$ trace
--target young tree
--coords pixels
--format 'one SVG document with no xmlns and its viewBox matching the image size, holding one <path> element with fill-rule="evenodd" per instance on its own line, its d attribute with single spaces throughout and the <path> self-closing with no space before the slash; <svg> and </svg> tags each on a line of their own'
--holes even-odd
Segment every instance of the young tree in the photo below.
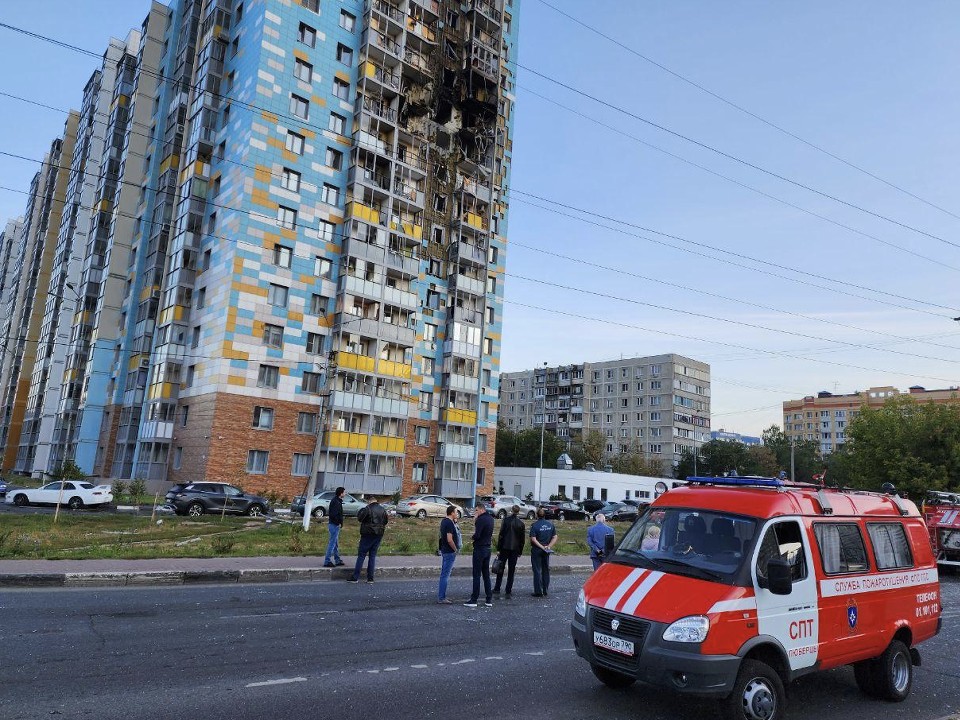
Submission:
<svg viewBox="0 0 960 720">
<path fill-rule="evenodd" d="M 575 468 L 580 469 L 585 468 L 587 463 L 592 463 L 597 470 L 601 470 L 604 464 L 606 440 L 601 432 L 597 430 L 590 430 L 585 432 L 579 445 L 573 448 L 571 452 L 571 457 Z"/>
<path fill-rule="evenodd" d="M 819 444 L 815 441 L 799 440 L 794 442 L 793 452 L 794 456 L 793 462 L 796 473 L 794 480 L 802 482 L 811 482 L 814 474 L 822 473 L 824 466 L 824 462 L 820 454 Z M 764 446 L 769 448 L 774 452 L 779 470 L 790 472 L 791 466 L 791 442 L 778 425 L 773 425 L 762 432 Z"/>
<path fill-rule="evenodd" d="M 635 441 L 629 445 L 627 452 L 617 454 L 612 458 L 611 463 L 614 472 L 626 474 L 654 477 L 663 477 L 663 462 L 644 454 L 641 444 Z"/>
</svg>

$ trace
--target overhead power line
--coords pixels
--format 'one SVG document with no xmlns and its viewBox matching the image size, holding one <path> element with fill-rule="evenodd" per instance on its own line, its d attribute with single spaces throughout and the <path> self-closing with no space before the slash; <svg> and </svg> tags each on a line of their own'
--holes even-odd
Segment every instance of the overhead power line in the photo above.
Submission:
<svg viewBox="0 0 960 720">
<path fill-rule="evenodd" d="M 960 219 L 959 215 L 892 182 L 860 166 L 758 114 L 661 63 L 593 26 L 559 8 L 546 0 L 538 0 L 542 4 L 587 30 L 612 43 L 629 53 L 728 106 L 793 139 L 903 194 L 942 212 L 956 219 Z"/>
</svg>

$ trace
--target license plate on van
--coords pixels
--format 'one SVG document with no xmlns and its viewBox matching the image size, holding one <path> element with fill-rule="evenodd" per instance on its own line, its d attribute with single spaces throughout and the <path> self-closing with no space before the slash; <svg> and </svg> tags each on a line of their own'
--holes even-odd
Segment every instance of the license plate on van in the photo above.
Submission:
<svg viewBox="0 0 960 720">
<path fill-rule="evenodd" d="M 594 645 L 628 656 L 634 656 L 634 643 L 630 641 L 594 631 Z"/>
</svg>

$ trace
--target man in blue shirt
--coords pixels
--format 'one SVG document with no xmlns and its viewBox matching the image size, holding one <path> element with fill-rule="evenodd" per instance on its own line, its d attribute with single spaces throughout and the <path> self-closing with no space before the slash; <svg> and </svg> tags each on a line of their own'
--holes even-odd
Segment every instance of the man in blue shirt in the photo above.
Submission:
<svg viewBox="0 0 960 720">
<path fill-rule="evenodd" d="M 549 564 L 549 558 L 558 539 L 555 526 L 549 521 L 545 519 L 545 512 L 541 507 L 537 512 L 538 519 L 530 528 L 531 550 L 531 558 L 534 586 L 533 597 L 544 597 L 548 595 L 550 577 Z"/>
<path fill-rule="evenodd" d="M 602 563 L 604 558 L 605 544 L 605 538 L 608 536 L 614 537 L 614 529 L 604 523 L 606 519 L 602 513 L 598 513 L 595 518 L 596 523 L 587 530 L 587 542 L 590 549 L 590 556 L 593 563 L 593 569 L 596 570 Z"/>
<path fill-rule="evenodd" d="M 494 524 L 493 517 L 486 510 L 485 506 L 481 503 L 476 506 L 475 529 L 472 537 L 473 545 L 472 563 L 473 585 L 471 597 L 468 602 L 463 604 L 467 607 L 477 607 L 480 589 L 480 580 L 482 575 L 484 586 L 486 607 L 492 607 L 492 590 L 490 574 L 490 562 L 492 539 Z"/>
</svg>

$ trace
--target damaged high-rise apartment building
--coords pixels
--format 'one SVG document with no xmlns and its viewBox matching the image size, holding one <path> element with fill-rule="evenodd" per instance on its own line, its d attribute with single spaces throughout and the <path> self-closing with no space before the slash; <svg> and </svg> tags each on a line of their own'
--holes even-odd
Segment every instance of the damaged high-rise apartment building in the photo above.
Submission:
<svg viewBox="0 0 960 720">
<path fill-rule="evenodd" d="M 155 2 L 136 39 L 116 48 L 111 83 L 122 85 L 126 113 L 112 118 L 97 173 L 114 157 L 120 162 L 97 183 L 83 238 L 71 246 L 82 259 L 64 268 L 65 312 L 81 306 L 64 349 L 53 422 L 36 439 L 41 454 L 19 439 L 12 456 L 32 457 L 34 474 L 73 457 L 86 472 L 107 478 L 144 478 L 152 484 L 205 478 L 230 481 L 254 491 L 300 492 L 313 471 L 319 487 L 345 486 L 355 493 L 434 492 L 463 499 L 492 484 L 499 364 L 518 9 L 516 0 L 341 0 L 179 0 L 168 7 Z M 4 353 L 5 388 L 14 368 Z M 100 274 L 86 272 L 94 255 Z"/>
</svg>

